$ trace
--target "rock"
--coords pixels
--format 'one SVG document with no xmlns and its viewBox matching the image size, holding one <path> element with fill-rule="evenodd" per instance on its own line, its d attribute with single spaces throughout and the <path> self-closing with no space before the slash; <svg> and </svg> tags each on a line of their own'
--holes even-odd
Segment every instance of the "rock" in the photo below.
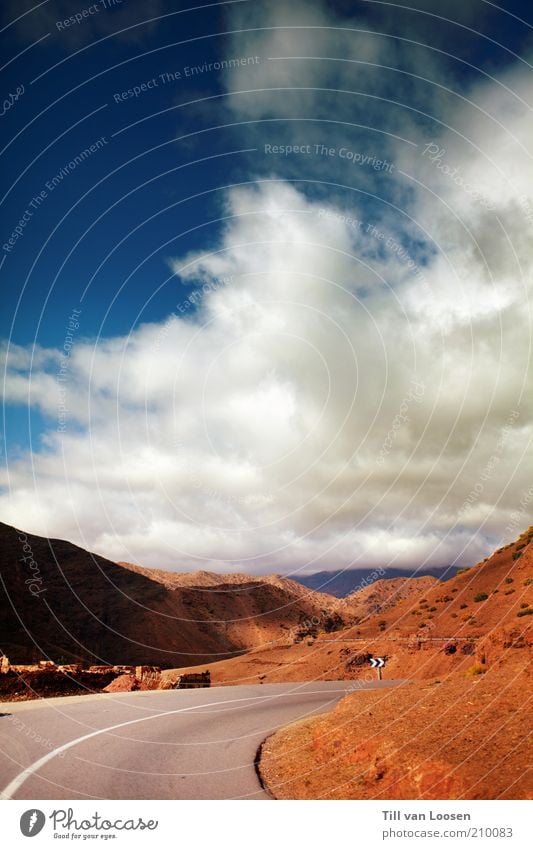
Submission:
<svg viewBox="0 0 533 849">
<path fill-rule="evenodd" d="M 123 674 L 114 679 L 109 685 L 105 687 L 103 691 L 108 693 L 123 692 L 129 692 L 139 690 L 141 687 L 141 683 L 133 674 Z"/>
</svg>

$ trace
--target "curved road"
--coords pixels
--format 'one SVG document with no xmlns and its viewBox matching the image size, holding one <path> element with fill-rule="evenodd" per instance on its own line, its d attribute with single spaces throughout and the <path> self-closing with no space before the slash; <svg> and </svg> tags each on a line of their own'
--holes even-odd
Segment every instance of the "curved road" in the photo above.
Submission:
<svg viewBox="0 0 533 849">
<path fill-rule="evenodd" d="M 0 776 L 1 798 L 26 799 L 268 799 L 258 780 L 254 763 L 258 747 L 274 730 L 288 723 L 330 710 L 347 692 L 354 692 L 354 681 L 218 687 L 207 689 L 160 691 L 59 698 L 29 702 L 0 704 Z M 376 682 L 364 684 L 364 689 L 390 686 L 396 682 Z"/>
</svg>

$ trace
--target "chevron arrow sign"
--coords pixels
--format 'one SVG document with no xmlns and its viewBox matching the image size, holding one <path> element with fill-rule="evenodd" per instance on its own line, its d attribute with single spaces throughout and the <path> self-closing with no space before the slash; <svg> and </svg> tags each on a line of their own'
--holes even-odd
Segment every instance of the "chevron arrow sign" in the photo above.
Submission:
<svg viewBox="0 0 533 849">
<path fill-rule="evenodd" d="M 381 668 L 385 666 L 385 659 L 383 658 L 372 657 L 371 659 L 370 657 L 370 663 L 373 668 Z"/>
</svg>

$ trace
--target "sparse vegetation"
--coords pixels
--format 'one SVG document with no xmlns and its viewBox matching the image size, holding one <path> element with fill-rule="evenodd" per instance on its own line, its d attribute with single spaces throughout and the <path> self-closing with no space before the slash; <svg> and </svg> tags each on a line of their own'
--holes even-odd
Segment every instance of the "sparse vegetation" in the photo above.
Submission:
<svg viewBox="0 0 533 849">
<path fill-rule="evenodd" d="M 460 609 L 465 609 L 469 606 L 465 603 L 461 603 L 463 604 L 460 604 Z"/>
<path fill-rule="evenodd" d="M 509 576 L 504 579 L 506 584 L 510 584 L 514 582 L 514 579 L 511 577 Z"/>
<path fill-rule="evenodd" d="M 488 594 L 484 592 L 480 592 L 482 593 L 477 593 L 474 597 L 474 602 L 478 602 L 479 603 L 484 601 L 488 598 Z"/>
<path fill-rule="evenodd" d="M 487 670 L 485 665 L 480 663 L 475 663 L 468 668 L 465 674 L 469 677 L 473 677 L 484 674 Z"/>
<path fill-rule="evenodd" d="M 514 593 L 516 591 L 512 588 L 507 590 L 504 593 L 506 596 Z"/>
<path fill-rule="evenodd" d="M 527 607 L 527 609 L 523 609 L 517 612 L 517 617 L 521 617 L 531 615 L 533 615 L 533 608 Z"/>
</svg>

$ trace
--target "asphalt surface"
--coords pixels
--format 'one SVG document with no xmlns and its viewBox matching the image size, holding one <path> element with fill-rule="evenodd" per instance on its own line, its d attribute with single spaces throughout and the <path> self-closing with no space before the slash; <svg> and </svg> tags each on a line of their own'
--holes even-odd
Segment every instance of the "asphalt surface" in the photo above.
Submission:
<svg viewBox="0 0 533 849">
<path fill-rule="evenodd" d="M 225 687 L 204 689 L 111 694 L 0 704 L 0 776 L 1 798 L 24 799 L 269 799 L 259 782 L 254 763 L 259 745 L 279 727 L 331 709 L 347 692 L 353 691 L 353 681 Z M 389 686 L 395 682 L 377 682 L 364 685 L 364 689 Z"/>
</svg>

